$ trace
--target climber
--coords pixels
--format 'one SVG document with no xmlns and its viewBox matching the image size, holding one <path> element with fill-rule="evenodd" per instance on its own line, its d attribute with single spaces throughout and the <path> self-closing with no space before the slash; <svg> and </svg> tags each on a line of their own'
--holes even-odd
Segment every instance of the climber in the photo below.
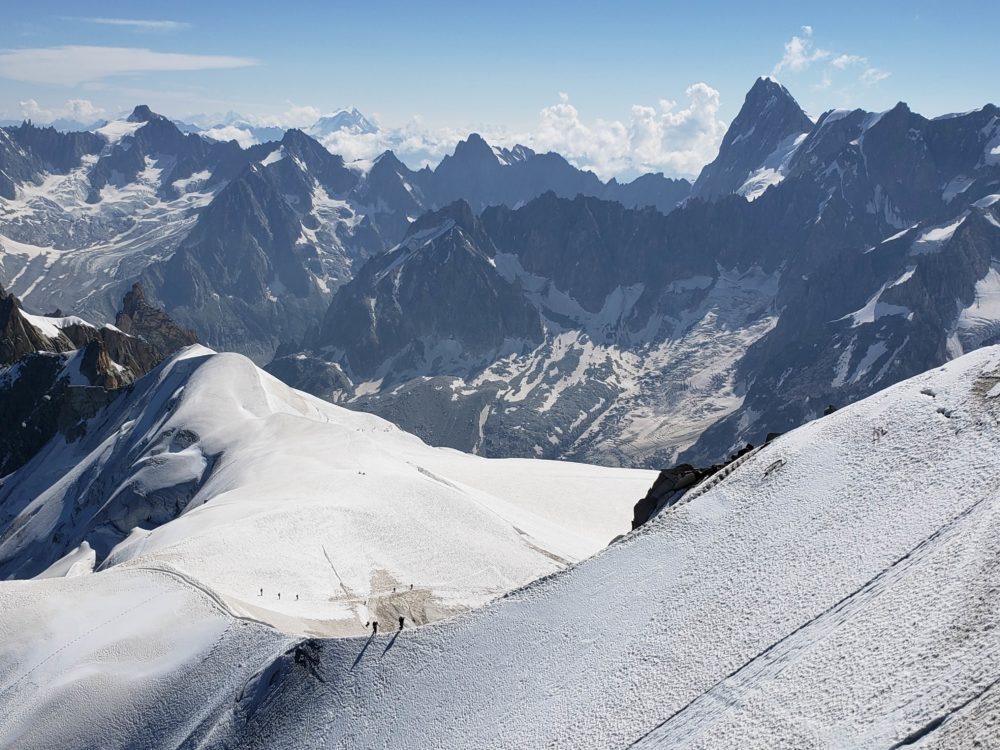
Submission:
<svg viewBox="0 0 1000 750">
<path fill-rule="evenodd" d="M 404 626 L 404 616 L 400 616 L 399 619 L 399 630 L 402 630 Z"/>
</svg>

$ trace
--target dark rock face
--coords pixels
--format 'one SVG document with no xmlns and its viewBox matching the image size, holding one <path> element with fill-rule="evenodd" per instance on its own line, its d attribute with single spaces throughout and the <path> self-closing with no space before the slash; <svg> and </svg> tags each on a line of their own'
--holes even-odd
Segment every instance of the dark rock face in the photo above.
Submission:
<svg viewBox="0 0 1000 750">
<path fill-rule="evenodd" d="M 713 162 L 705 166 L 691 190 L 692 198 L 713 199 L 737 192 L 754 172 L 764 166 L 771 155 L 783 149 L 789 153 L 796 137 L 811 131 L 813 124 L 805 114 L 791 95 L 782 85 L 770 78 L 759 78 L 748 93 L 740 111 L 731 124 L 722 142 L 718 156 Z"/>
<path fill-rule="evenodd" d="M 344 352 L 340 364 L 352 379 L 374 377 L 388 359 L 396 372 L 419 372 L 431 368 L 467 370 L 478 362 L 491 360 L 508 344 L 519 348 L 526 342 L 539 342 L 543 331 L 536 311 L 525 301 L 518 291 L 497 272 L 492 256 L 496 253 L 478 219 L 474 216 L 468 204 L 460 202 L 422 218 L 412 226 L 407 239 L 393 251 L 368 262 L 351 282 L 341 288 L 327 314 L 315 346 Z M 441 352 L 434 349 L 441 342 L 451 342 L 460 355 L 450 360 L 447 343 Z"/>
<path fill-rule="evenodd" d="M 51 340 L 29 323 L 22 313 L 19 300 L 13 295 L 9 294 L 0 287 L 0 366 L 12 365 L 26 355 L 37 352 L 56 352 L 67 351 L 75 347 L 64 335 Z"/>
<path fill-rule="evenodd" d="M 0 477 L 22 466 L 56 434 L 62 434 L 69 440 L 76 439 L 86 429 L 85 422 L 114 400 L 117 394 L 177 350 L 197 341 L 192 333 L 179 328 L 161 312 L 144 303 L 142 289 L 137 285 L 125 299 L 118 319 L 132 329 L 132 335 L 112 327 L 97 328 L 74 319 L 52 318 L 51 326 L 59 331 L 54 337 L 39 329 L 25 317 L 18 299 L 0 289 L 0 423 L 10 427 L 0 433 Z"/>
<path fill-rule="evenodd" d="M 272 175 L 254 163 L 225 187 L 199 218 L 193 230 L 169 260 L 152 265 L 142 276 L 143 287 L 176 318 L 222 349 L 242 350 L 260 357 L 273 351 L 282 340 L 301 338 L 308 325 L 326 304 L 326 297 L 318 292 L 309 266 L 316 249 L 299 241 L 301 226 L 298 216 L 282 197 Z"/>
<path fill-rule="evenodd" d="M 493 455 L 526 455 L 623 463 L 708 465 L 771 429 L 784 431 L 822 414 L 827 405 L 848 403 L 1000 337 L 1000 316 L 991 305 L 1000 272 L 1000 111 L 992 105 L 964 115 L 928 120 L 900 105 L 885 113 L 831 112 L 810 124 L 784 89 L 772 81 L 758 81 L 716 161 L 703 174 L 713 199 L 690 200 L 667 215 L 582 196 L 568 199 L 549 192 L 520 207 L 490 206 L 477 216 L 476 234 L 461 230 L 508 284 L 511 294 L 501 307 L 507 314 L 521 304 L 535 309 L 541 323 L 541 342 L 534 349 L 497 356 L 440 356 L 444 346 L 463 348 L 503 329 L 499 309 L 467 302 L 463 313 L 446 302 L 468 285 L 459 253 L 426 254 L 431 263 L 408 263 L 409 287 L 427 290 L 422 296 L 380 296 L 361 282 L 381 273 L 378 258 L 334 297 L 319 338 L 308 342 L 308 361 L 336 363 L 351 382 L 367 381 L 363 394 L 338 389 L 338 398 L 350 405 L 383 414 L 435 442 L 447 442 L 448 425 L 477 423 L 460 447 Z M 734 194 L 761 153 L 794 135 L 768 189 L 755 192 L 752 202 Z M 655 416 L 657 430 L 675 441 L 684 421 L 698 422 L 698 435 L 676 453 L 637 446 Z M 508 169 L 485 144 L 471 138 L 446 167 L 466 159 L 486 176 Z M 453 390 L 438 418 L 408 401 L 436 402 L 428 388 Z M 702 404 L 671 411 L 699 379 L 709 381 Z M 435 307 L 466 316 L 461 325 L 434 321 Z M 729 406 L 713 402 L 716 392 L 728 390 Z M 479 397 L 488 392 L 497 395 L 492 406 Z M 731 356 L 731 369 L 720 369 L 718 362 Z M 540 340 L 533 332 L 525 350 Z M 427 322 L 409 329 L 408 320 Z"/>
<path fill-rule="evenodd" d="M 146 301 L 144 290 L 140 283 L 135 283 L 123 299 L 121 309 L 116 318 L 115 324 L 122 332 L 143 340 L 162 358 L 184 347 L 198 342 L 198 338 L 194 331 L 181 328 L 162 310 L 151 305 Z"/>
<path fill-rule="evenodd" d="M 40 166 L 24 148 L 14 140 L 6 129 L 0 129 L 0 197 L 11 199 L 16 198 L 16 187 L 20 184 L 33 182 L 38 178 L 40 171 Z"/>
<path fill-rule="evenodd" d="M 538 154 L 523 145 L 509 150 L 492 147 L 478 134 L 474 133 L 457 145 L 453 154 L 446 156 L 434 170 L 399 170 L 401 181 L 418 188 L 424 209 L 441 207 L 457 200 L 465 200 L 477 213 L 488 206 L 499 205 L 517 207 L 548 191 L 567 199 L 582 195 L 618 201 L 629 207 L 652 206 L 663 212 L 668 212 L 689 195 L 691 187 L 689 181 L 666 178 L 661 174 L 646 174 L 624 185 L 613 179 L 606 183 L 591 172 L 576 168 L 557 153 Z"/>
<path fill-rule="evenodd" d="M 844 404 L 1000 336 L 1000 322 L 988 311 L 1000 228 L 1000 110 L 991 105 L 964 115 L 927 120 L 901 104 L 886 113 L 834 111 L 811 123 L 779 83 L 757 81 L 712 165 L 706 167 L 692 199 L 673 209 L 686 187 L 654 175 L 621 186 L 577 169 L 557 155 L 494 147 L 472 135 L 436 169 L 411 170 L 387 153 L 366 173 L 352 169 L 298 130 L 251 149 L 193 139 L 147 109 L 136 109 L 133 134 L 102 145 L 92 179 L 124 179 L 142 169 L 163 198 L 184 189 L 177 177 L 199 172 L 199 203 L 185 217 L 185 231 L 115 267 L 115 295 L 141 277 L 150 300 L 218 348 L 239 350 L 265 362 L 284 344 L 273 368 L 296 385 L 395 418 L 435 442 L 447 442 L 453 424 L 464 448 L 494 455 L 527 455 L 652 465 L 709 464 L 768 428 L 787 429 L 820 413 L 830 403 Z M 74 142 L 24 126 L 2 131 L 0 158 L 13 185 L 74 164 L 94 146 L 83 137 Z M 24 286 L 46 263 L 11 258 L 2 272 Z M 74 309 L 61 295 L 33 290 L 38 307 Z M 59 257 L 41 284 L 74 283 Z M 428 394 L 437 387 L 453 389 L 445 399 Z M 38 221 L 17 226 L 34 238 Z M 467 209 L 452 208 L 451 199 L 464 198 Z M 20 342 L 23 351 L 48 344 Z"/>
<path fill-rule="evenodd" d="M 687 462 L 661 471 L 645 497 L 638 501 L 634 507 L 632 530 L 638 528 L 663 510 L 678 503 L 688 491 L 706 479 L 725 469 L 754 448 L 749 443 L 723 463 L 701 468 L 696 468 Z M 777 432 L 768 435 L 767 442 L 778 436 Z"/>
<path fill-rule="evenodd" d="M 689 489 L 714 472 L 711 468 L 705 469 L 698 469 L 689 464 L 684 463 L 669 469 L 662 470 L 647 494 L 635 504 L 632 525 L 633 530 L 645 523 L 660 511 L 676 503 Z"/>
<path fill-rule="evenodd" d="M 159 191 L 162 198 L 175 197 L 174 181 L 191 177 L 196 171 L 209 170 L 215 182 L 222 176 L 222 168 L 233 162 L 239 165 L 246 163 L 246 156 L 236 145 L 209 141 L 196 134 L 184 134 L 175 124 L 165 117 L 154 113 L 144 104 L 135 108 L 128 121 L 140 125 L 130 136 L 112 145 L 103 152 L 89 175 L 92 190 L 88 200 L 92 202 L 100 202 L 100 190 L 107 185 L 121 186 L 135 181 L 150 163 L 170 163 L 170 167 L 161 171 L 159 178 Z"/>
<path fill-rule="evenodd" d="M 88 132 L 61 132 L 53 127 L 38 127 L 26 122 L 19 126 L 7 129 L 7 133 L 11 139 L 22 147 L 36 162 L 42 168 L 48 171 L 61 174 L 80 166 L 84 156 L 100 153 L 105 141 L 98 135 Z"/>
<path fill-rule="evenodd" d="M 690 183 L 649 174 L 630 183 L 604 182 L 555 154 L 537 154 L 523 146 L 507 149 L 493 148 L 477 135 L 470 136 L 436 169 L 411 170 L 387 152 L 367 172 L 330 153 L 314 139 L 296 128 L 281 134 L 279 140 L 243 149 L 235 142 L 215 142 L 188 131 L 142 104 L 125 121 L 99 133 L 66 133 L 27 124 L 0 130 L 0 197 L 14 198 L 19 186 L 38 182 L 48 174 L 67 175 L 87 185 L 84 212 L 75 205 L 77 190 L 61 192 L 54 200 L 34 198 L 31 210 L 0 217 L 1 232 L 19 242 L 73 251 L 60 256 L 53 267 L 18 257 L 0 267 L 4 279 L 19 279 L 17 290 L 45 309 L 58 306 L 101 320 L 110 319 L 119 295 L 140 278 L 152 300 L 216 348 L 239 351 L 266 362 L 282 342 L 300 341 L 330 303 L 331 292 L 351 279 L 358 265 L 400 243 L 417 217 L 463 198 L 477 210 L 491 204 L 522 205 L 548 190 L 569 198 L 584 194 L 670 211 L 689 194 Z M 91 245 L 106 248 L 116 267 L 95 272 L 93 257 L 83 257 Z M 97 272 L 115 280 L 95 295 L 91 276 Z M 345 113 L 362 133 L 367 125 L 357 113 Z M 148 229 L 158 221 L 165 222 L 161 232 Z"/>
</svg>

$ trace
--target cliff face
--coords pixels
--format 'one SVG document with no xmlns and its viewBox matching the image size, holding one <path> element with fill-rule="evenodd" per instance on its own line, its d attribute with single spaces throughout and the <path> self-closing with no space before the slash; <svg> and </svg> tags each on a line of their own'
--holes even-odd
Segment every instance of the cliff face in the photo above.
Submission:
<svg viewBox="0 0 1000 750">
<path fill-rule="evenodd" d="M 24 311 L 17 297 L 0 289 L 0 424 L 14 426 L 0 433 L 0 477 L 25 464 L 57 433 L 72 441 L 87 431 L 86 421 L 114 400 L 118 394 L 172 353 L 198 340 L 192 332 L 181 329 L 161 311 L 146 304 L 142 288 L 136 284 L 124 299 L 117 326 L 95 327 L 76 317 L 30 315 Z"/>
</svg>

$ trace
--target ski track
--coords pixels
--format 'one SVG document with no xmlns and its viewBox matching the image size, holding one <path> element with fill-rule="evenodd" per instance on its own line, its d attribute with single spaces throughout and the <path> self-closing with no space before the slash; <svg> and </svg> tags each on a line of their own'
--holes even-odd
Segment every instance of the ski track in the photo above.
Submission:
<svg viewBox="0 0 1000 750">
<path fill-rule="evenodd" d="M 748 694 L 775 678 L 789 665 L 873 603 L 883 592 L 906 577 L 910 570 L 989 511 L 993 511 L 997 500 L 996 493 L 980 498 L 862 586 L 813 619 L 772 645 L 665 720 L 629 746 L 637 748 L 685 748 L 713 725 L 742 705 L 746 704 Z M 891 747 L 898 748 L 911 743 L 901 742 Z"/>
</svg>

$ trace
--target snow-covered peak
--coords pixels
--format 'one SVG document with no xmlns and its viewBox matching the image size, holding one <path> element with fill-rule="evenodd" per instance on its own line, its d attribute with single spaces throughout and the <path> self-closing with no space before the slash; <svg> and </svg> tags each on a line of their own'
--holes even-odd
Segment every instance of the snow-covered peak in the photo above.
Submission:
<svg viewBox="0 0 1000 750">
<path fill-rule="evenodd" d="M 812 129 L 812 123 L 789 92 L 773 78 L 763 77 L 757 79 L 747 94 L 739 113 L 730 125 L 723 140 L 717 158 L 703 169 L 692 189 L 692 196 L 711 199 L 734 193 L 758 195 L 769 185 L 779 181 L 784 175 L 782 164 L 787 166 L 793 149 L 802 141 L 798 137 Z"/>
<path fill-rule="evenodd" d="M 519 144 L 509 149 L 503 147 L 493 146 L 493 151 L 501 165 L 508 166 L 517 162 L 524 162 L 535 156 L 535 152 L 526 146 Z"/>
<path fill-rule="evenodd" d="M 305 131 L 317 138 L 322 138 L 336 132 L 345 131 L 358 135 L 371 135 L 379 132 L 378 126 L 362 114 L 358 109 L 351 107 L 322 117 Z"/>
</svg>

